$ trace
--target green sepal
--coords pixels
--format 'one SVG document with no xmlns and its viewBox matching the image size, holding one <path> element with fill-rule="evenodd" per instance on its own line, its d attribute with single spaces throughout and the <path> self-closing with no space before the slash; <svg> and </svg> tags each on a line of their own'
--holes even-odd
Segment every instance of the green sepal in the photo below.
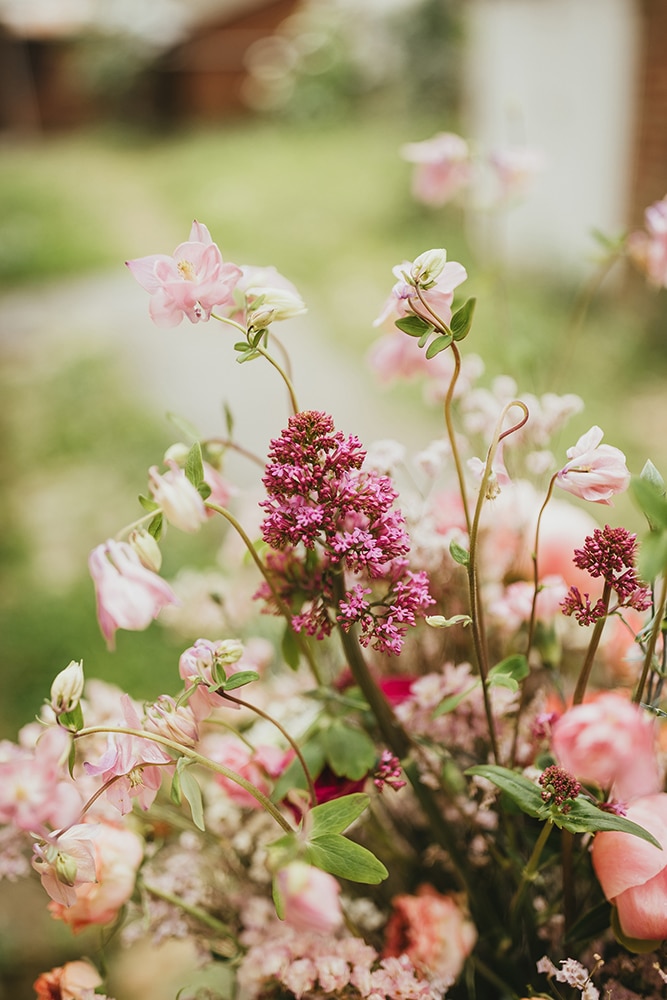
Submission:
<svg viewBox="0 0 667 1000">
<path fill-rule="evenodd" d="M 377 754 L 374 743 L 364 731 L 347 725 L 340 721 L 336 721 L 322 732 L 322 741 L 327 762 L 335 774 L 354 780 L 361 780 L 374 766 Z"/>
<path fill-rule="evenodd" d="M 426 351 L 426 358 L 430 359 L 434 357 L 450 346 L 453 340 L 452 334 L 444 334 L 433 339 Z"/>
<path fill-rule="evenodd" d="M 209 484 L 203 481 L 196 486 L 197 490 L 200 495 L 204 500 L 211 496 L 212 490 Z"/>
<path fill-rule="evenodd" d="M 294 671 L 298 669 L 300 661 L 300 650 L 298 641 L 294 630 L 290 624 L 286 624 L 281 641 L 281 653 L 284 660 L 288 667 Z"/>
<path fill-rule="evenodd" d="M 187 478 L 196 488 L 204 481 L 204 471 L 201 445 L 199 441 L 195 441 L 187 455 L 184 472 Z"/>
<path fill-rule="evenodd" d="M 370 800 L 368 795 L 362 792 L 339 797 L 316 806 L 309 812 L 310 831 L 309 840 L 313 840 L 325 835 L 342 833 L 365 811 L 369 804 Z"/>
<path fill-rule="evenodd" d="M 449 551 L 454 561 L 463 566 L 468 566 L 469 562 L 469 552 L 464 548 L 454 541 L 451 541 L 449 547 Z"/>
<path fill-rule="evenodd" d="M 58 720 L 60 725 L 69 730 L 77 732 L 84 728 L 84 719 L 81 704 L 77 703 L 75 707 L 71 711 L 60 714 Z"/>
<path fill-rule="evenodd" d="M 147 529 L 150 535 L 157 541 L 159 541 L 162 535 L 164 526 L 164 517 L 161 510 L 150 522 Z"/>
<path fill-rule="evenodd" d="M 76 743 L 72 739 L 68 756 L 68 769 L 70 777 L 74 779 L 74 768 L 76 761 Z"/>
<path fill-rule="evenodd" d="M 492 686 L 501 686 L 509 689 L 514 692 L 518 691 L 520 681 L 524 680 L 530 673 L 526 656 L 522 654 L 513 654 L 491 668 L 487 676 L 487 685 Z"/>
<path fill-rule="evenodd" d="M 417 315 L 408 315 L 395 321 L 395 326 L 400 330 L 410 336 L 421 338 L 425 333 L 429 333 L 434 329 L 433 325 Z"/>
<path fill-rule="evenodd" d="M 280 893 L 276 877 L 272 881 L 272 897 L 277 917 L 281 920 L 284 920 L 285 915 L 284 902 L 281 894 Z"/>
<path fill-rule="evenodd" d="M 228 676 L 222 685 L 223 691 L 230 691 L 239 688 L 259 679 L 260 675 L 255 671 L 248 670 L 244 671 L 239 671 Z"/>
<path fill-rule="evenodd" d="M 203 803 L 200 786 L 189 768 L 189 763 L 186 757 L 180 757 L 177 762 L 176 772 L 179 776 L 181 793 L 188 803 L 190 807 L 193 822 L 199 830 L 205 831 L 205 827 L 203 809 Z"/>
<path fill-rule="evenodd" d="M 476 302 L 474 297 L 467 300 L 453 315 L 450 323 L 450 327 L 453 338 L 456 342 L 463 340 L 468 334 L 471 328 Z"/>
<path fill-rule="evenodd" d="M 307 844 L 304 857 L 307 862 L 337 877 L 360 883 L 377 884 L 389 876 L 387 869 L 369 850 L 339 834 L 326 834 Z"/>
<path fill-rule="evenodd" d="M 139 502 L 144 509 L 148 512 L 151 512 L 160 509 L 160 505 L 152 499 L 141 494 L 138 497 Z"/>
</svg>

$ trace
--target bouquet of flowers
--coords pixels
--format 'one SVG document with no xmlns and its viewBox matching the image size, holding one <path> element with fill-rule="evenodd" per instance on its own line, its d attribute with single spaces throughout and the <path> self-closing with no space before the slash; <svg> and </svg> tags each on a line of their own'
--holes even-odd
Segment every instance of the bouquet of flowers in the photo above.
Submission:
<svg viewBox="0 0 667 1000">
<path fill-rule="evenodd" d="M 411 458 L 397 441 L 368 446 L 338 430 L 327 412 L 300 410 L 287 354 L 273 330 L 305 309 L 297 290 L 276 271 L 226 263 L 205 225 L 197 222 L 177 251 L 128 261 L 130 272 L 150 295 L 150 315 L 159 326 L 218 321 L 237 332 L 236 362 L 267 361 L 287 388 L 290 411 L 264 459 L 250 454 L 232 437 L 178 441 L 149 473 L 142 516 L 89 555 L 100 628 L 111 649 L 118 629 L 144 630 L 157 616 L 191 636 L 162 691 L 147 705 L 111 685 L 84 679 L 83 664 L 75 659 L 57 675 L 39 718 L 3 745 L 0 767 L 1 874 L 9 878 L 37 871 L 53 917 L 72 927 L 114 926 L 123 942 L 188 938 L 203 963 L 225 963 L 240 1000 L 433 1000 L 437 998 L 664 997 L 667 926 L 667 807 L 663 697 L 667 584 L 667 500 L 664 480 L 650 463 L 633 479 L 622 454 L 595 424 L 562 454 L 552 452 L 550 440 L 584 404 L 574 395 L 523 396 L 508 376 L 480 388 L 481 360 L 466 351 L 476 300 L 458 298 L 467 271 L 438 247 L 398 265 L 370 362 L 383 376 L 421 376 L 443 413 L 443 435 Z M 162 578 L 160 546 L 168 531 L 203 532 L 212 518 L 226 523 L 220 573 Z M 89 1000 L 104 990 L 98 954 L 44 972 L 34 985 L 41 1000 Z M 461 173 L 461 144 L 441 139 L 408 150 L 434 203 L 438 180 L 452 189 L 451 155 Z M 666 279 L 665 202 L 651 208 L 648 231 L 627 241 L 658 285 Z M 596 519 L 570 497 L 605 506 L 629 486 L 647 522 L 644 538 Z M 251 503 L 225 482 L 224 459 L 231 449 L 262 466 L 262 494 Z M 196 635 L 202 619 L 216 631 Z M 187 996 L 223 996 L 208 989 Z"/>
</svg>

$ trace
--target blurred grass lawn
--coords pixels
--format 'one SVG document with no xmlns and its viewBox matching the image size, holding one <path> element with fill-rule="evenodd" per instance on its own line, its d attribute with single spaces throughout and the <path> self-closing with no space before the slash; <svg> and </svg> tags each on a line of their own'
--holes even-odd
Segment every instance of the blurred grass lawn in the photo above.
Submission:
<svg viewBox="0 0 667 1000">
<path fill-rule="evenodd" d="M 103 131 L 4 145 L 0 166 L 0 292 L 37 296 L 43 285 L 117 266 L 127 257 L 170 251 L 187 236 L 192 217 L 206 223 L 227 260 L 274 265 L 297 284 L 309 304 L 318 336 L 332 337 L 353 364 L 359 364 L 373 338 L 372 321 L 392 283 L 391 266 L 430 247 L 446 245 L 450 259 L 462 260 L 471 274 L 464 293 L 480 296 L 469 349 L 484 356 L 488 375 L 513 373 L 523 391 L 579 392 L 588 404 L 571 435 L 599 422 L 610 441 L 626 449 L 637 473 L 648 456 L 667 472 L 667 448 L 654 405 L 662 398 L 667 352 L 654 334 L 664 315 L 663 297 L 635 292 L 631 298 L 609 294 L 593 305 L 585 327 L 574 340 L 567 332 L 577 289 L 535 278 L 506 280 L 473 264 L 457 209 L 429 212 L 410 201 L 408 168 L 396 153 L 401 143 L 433 134 L 443 123 L 393 122 L 382 116 L 355 118 L 321 128 L 251 121 L 212 131 L 179 132 L 165 136 Z M 14 736 L 17 724 L 32 718 L 55 673 L 73 659 L 83 657 L 88 674 L 113 679 L 140 697 L 158 693 L 152 681 L 170 654 L 160 630 L 119 636 L 119 653 L 108 657 L 96 627 L 92 589 L 83 559 L 77 580 L 54 589 L 26 568 L 31 539 L 12 516 L 28 476 L 55 477 L 63 467 L 79 466 L 90 484 L 102 459 L 132 497 L 168 443 L 160 426 L 123 392 L 120 374 L 102 363 L 81 359 L 40 378 L 30 396 L 30 373 L 3 369 L 0 426 L 4 456 L 0 476 L 0 510 L 6 527 L 0 542 L 3 576 L 0 592 L 4 690 L 0 706 L 0 734 Z M 421 406 L 417 389 L 402 389 L 399 394 Z M 400 436 L 400 424 L 386 434 Z"/>
</svg>

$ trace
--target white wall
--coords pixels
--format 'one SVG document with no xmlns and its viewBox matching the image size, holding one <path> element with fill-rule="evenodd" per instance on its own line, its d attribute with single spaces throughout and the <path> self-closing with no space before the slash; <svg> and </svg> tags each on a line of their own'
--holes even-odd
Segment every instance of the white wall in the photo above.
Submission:
<svg viewBox="0 0 667 1000">
<path fill-rule="evenodd" d="M 547 165 L 524 202 L 511 210 L 504 224 L 503 241 L 510 263 L 576 274 L 597 249 L 589 233 L 595 228 L 616 236 L 625 226 L 632 154 L 638 52 L 639 18 L 636 0 L 466 0 L 468 47 L 466 72 L 467 134 L 486 150 L 495 145 L 527 144 L 544 150 Z"/>
</svg>

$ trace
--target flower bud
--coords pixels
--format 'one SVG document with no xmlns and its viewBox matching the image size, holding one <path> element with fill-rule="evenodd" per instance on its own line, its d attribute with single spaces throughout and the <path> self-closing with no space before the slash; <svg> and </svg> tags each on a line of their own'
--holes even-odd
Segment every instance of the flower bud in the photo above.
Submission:
<svg viewBox="0 0 667 1000">
<path fill-rule="evenodd" d="M 179 442 L 170 446 L 165 453 L 164 458 L 165 464 L 169 465 L 172 463 L 176 463 L 179 467 L 184 467 L 186 463 L 190 449 L 184 442 Z"/>
<path fill-rule="evenodd" d="M 247 308 L 249 315 L 249 328 L 257 330 L 267 327 L 271 322 L 285 320 L 306 312 L 305 304 L 298 294 L 287 289 L 268 287 L 252 287 L 247 294 Z"/>
<path fill-rule="evenodd" d="M 183 471 L 172 461 L 167 472 L 161 475 L 155 465 L 149 469 L 149 486 L 153 498 L 161 507 L 168 522 L 180 530 L 190 533 L 197 532 L 207 516 L 202 497 Z"/>
<path fill-rule="evenodd" d="M 84 679 L 82 661 L 71 661 L 69 665 L 56 676 L 51 687 L 51 707 L 57 716 L 73 711 L 78 704 L 83 693 Z"/>
<path fill-rule="evenodd" d="M 78 867 L 75 859 L 70 855 L 62 853 L 58 853 L 53 865 L 56 878 L 61 883 L 68 886 L 74 886 L 76 882 Z"/>
<path fill-rule="evenodd" d="M 428 288 L 432 287 L 444 269 L 447 259 L 446 249 L 432 249 L 421 254 L 413 261 L 410 273 L 410 276 L 416 285 L 422 288 Z"/>
<path fill-rule="evenodd" d="M 173 698 L 167 695 L 161 695 L 154 704 L 148 706 L 146 710 L 146 729 L 159 734 L 186 746 L 194 747 L 199 738 L 198 724 L 189 705 L 178 705 Z"/>
<path fill-rule="evenodd" d="M 153 572 L 158 573 L 161 567 L 162 561 L 162 553 L 156 540 L 146 529 L 136 529 L 131 532 L 128 539 L 129 543 L 137 554 L 143 566 Z"/>
</svg>

